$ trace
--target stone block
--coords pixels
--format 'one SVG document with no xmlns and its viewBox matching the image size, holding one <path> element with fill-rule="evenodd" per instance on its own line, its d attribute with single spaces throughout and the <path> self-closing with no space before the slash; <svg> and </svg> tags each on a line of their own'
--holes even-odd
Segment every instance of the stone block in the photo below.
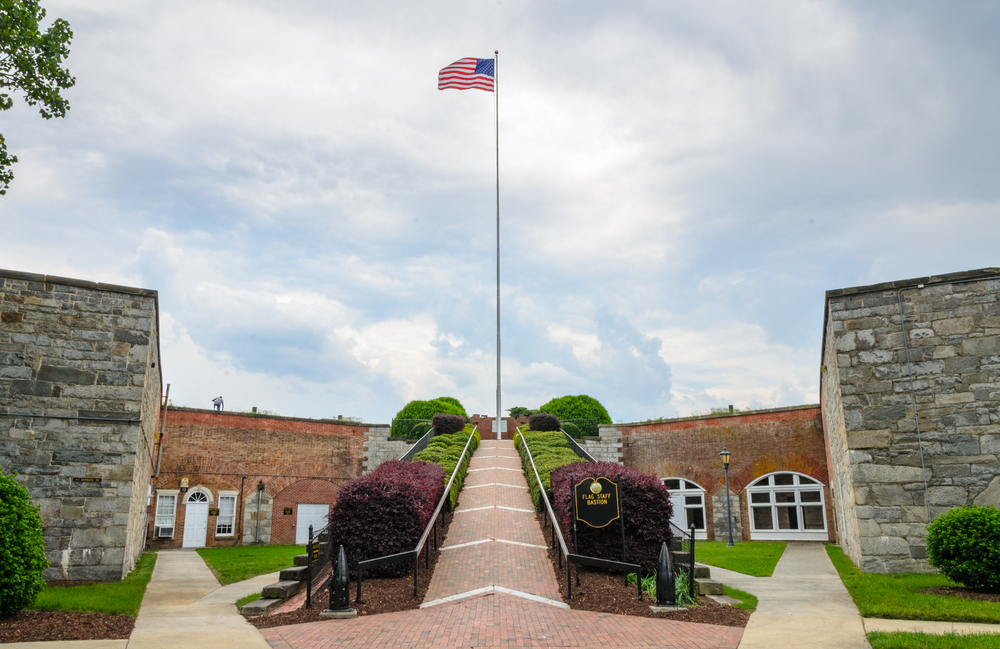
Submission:
<svg viewBox="0 0 1000 649">
<path fill-rule="evenodd" d="M 11 382 L 8 392 L 11 395 L 19 395 L 41 397 L 48 397 L 52 396 L 53 385 L 48 382 L 24 380 L 16 380 Z"/>
<path fill-rule="evenodd" d="M 77 566 L 90 566 L 101 565 L 103 562 L 104 548 L 79 548 L 71 550 L 69 559 L 70 565 Z"/>
<path fill-rule="evenodd" d="M 941 394 L 934 395 L 936 405 L 941 406 L 969 403 L 973 402 L 975 399 L 974 395 L 970 392 L 955 392 L 957 393 Z"/>
<path fill-rule="evenodd" d="M 982 453 L 991 454 L 1000 454 L 1000 435 L 985 435 L 980 438 L 980 449 Z"/>
<path fill-rule="evenodd" d="M 858 361 L 863 364 L 869 364 L 867 365 L 890 363 L 894 360 L 894 352 L 887 350 L 874 350 L 872 351 L 863 351 L 858 354 Z"/>
<path fill-rule="evenodd" d="M 906 483 L 924 480 L 924 471 L 915 467 L 869 464 L 856 464 L 852 469 L 852 478 L 855 483 Z"/>
<path fill-rule="evenodd" d="M 992 506 L 1000 508 L 1000 476 L 996 476 L 991 481 L 988 486 L 979 493 L 974 499 L 974 504 L 981 506 Z"/>
<path fill-rule="evenodd" d="M 938 336 L 948 336 L 971 333 L 977 328 L 973 316 L 966 316 L 964 317 L 948 318 L 936 320 L 932 323 L 932 327 Z"/>
<path fill-rule="evenodd" d="M 859 536 L 864 537 L 878 537 L 882 536 L 881 527 L 874 519 L 862 519 L 858 521 L 858 528 Z"/>
<path fill-rule="evenodd" d="M 967 356 L 987 356 L 1000 355 L 1000 336 L 990 336 L 978 338 L 970 338 L 962 341 L 963 353 Z"/>
<path fill-rule="evenodd" d="M 42 365 L 38 371 L 37 380 L 66 384 L 92 385 L 94 383 L 95 373 L 70 367 L 62 367 L 47 365 Z"/>
<path fill-rule="evenodd" d="M 244 605 L 240 610 L 240 614 L 246 617 L 253 617 L 265 615 L 281 604 L 283 600 L 275 598 L 262 598 Z"/>
<path fill-rule="evenodd" d="M 93 463 L 99 463 L 103 461 L 103 454 L 83 451 L 54 451 L 52 461 L 55 462 L 70 462 Z"/>
<path fill-rule="evenodd" d="M 909 544 L 902 538 L 890 536 L 881 536 L 883 537 L 865 538 L 859 539 L 862 554 L 868 556 L 875 556 L 910 555 Z"/>
<path fill-rule="evenodd" d="M 956 464 L 958 465 L 934 465 L 932 468 L 932 475 L 934 479 L 961 477 L 967 477 L 971 475 L 970 465 Z"/>
<path fill-rule="evenodd" d="M 113 527 L 99 528 L 74 529 L 72 533 L 71 542 L 71 547 L 77 548 L 98 547 L 104 548 L 115 547 L 123 547 L 125 542 L 126 534 L 126 527 L 111 526 Z"/>
<path fill-rule="evenodd" d="M 901 521 L 902 517 L 901 507 L 857 506 L 855 510 L 858 519 L 872 519 L 879 523 L 889 523 Z"/>
<path fill-rule="evenodd" d="M 872 486 L 872 490 L 876 504 L 880 506 L 909 506 L 914 504 L 913 496 L 898 484 L 880 485 Z"/>
<path fill-rule="evenodd" d="M 885 536 L 890 537 L 917 538 L 924 538 L 926 535 L 926 525 L 921 523 L 895 523 L 891 524 L 883 524 L 881 528 Z"/>
<path fill-rule="evenodd" d="M 847 438 L 848 448 L 852 449 L 873 448 L 888 448 L 891 435 L 889 429 L 884 429 L 880 430 L 871 430 L 847 431 Z"/>
<path fill-rule="evenodd" d="M 968 492 L 964 487 L 948 486 L 936 486 L 928 488 L 928 496 L 930 505 L 950 507 L 965 505 L 968 499 Z"/>
</svg>

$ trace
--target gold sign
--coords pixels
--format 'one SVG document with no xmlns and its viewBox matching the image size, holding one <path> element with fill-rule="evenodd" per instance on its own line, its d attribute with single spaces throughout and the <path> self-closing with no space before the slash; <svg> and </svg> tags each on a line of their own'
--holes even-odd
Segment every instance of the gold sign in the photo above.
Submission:
<svg viewBox="0 0 1000 649">
<path fill-rule="evenodd" d="M 291 507 L 287 507 L 283 508 L 283 514 L 286 515 L 292 515 L 293 513 L 293 508 Z"/>
<path fill-rule="evenodd" d="M 209 516 L 218 516 L 219 514 L 219 509 L 217 508 L 210 508 L 209 511 Z"/>
<path fill-rule="evenodd" d="M 618 487 L 616 483 L 605 477 L 584 479 L 574 487 L 574 502 L 576 519 L 594 528 L 601 528 L 620 518 L 620 501 Z"/>
</svg>

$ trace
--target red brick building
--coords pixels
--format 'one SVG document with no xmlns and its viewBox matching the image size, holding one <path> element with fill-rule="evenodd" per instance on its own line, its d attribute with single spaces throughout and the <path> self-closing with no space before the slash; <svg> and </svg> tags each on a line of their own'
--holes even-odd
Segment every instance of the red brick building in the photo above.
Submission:
<svg viewBox="0 0 1000 649">
<path fill-rule="evenodd" d="M 729 474 L 734 540 L 835 540 L 826 451 L 819 406 L 811 405 L 724 415 L 703 416 L 601 427 L 601 441 L 591 443 L 606 455 L 610 442 L 620 439 L 619 461 L 640 471 L 663 479 L 671 491 L 675 507 L 675 522 L 686 529 L 694 522 L 701 538 L 725 540 L 727 536 L 724 466 L 720 454 L 724 447 L 732 453 Z"/>
<path fill-rule="evenodd" d="M 362 474 L 366 444 L 374 426 L 341 420 L 320 420 L 183 408 L 167 410 L 163 435 L 155 449 L 156 465 L 150 488 L 148 523 L 150 546 L 165 548 L 263 543 L 288 544 L 302 542 L 310 523 L 317 527 L 323 526 L 340 485 Z"/>
</svg>

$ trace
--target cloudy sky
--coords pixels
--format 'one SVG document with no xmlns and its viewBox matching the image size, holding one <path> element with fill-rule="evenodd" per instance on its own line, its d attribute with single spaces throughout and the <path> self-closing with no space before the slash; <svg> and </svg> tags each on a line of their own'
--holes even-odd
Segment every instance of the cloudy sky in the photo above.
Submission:
<svg viewBox="0 0 1000 649">
<path fill-rule="evenodd" d="M 280 414 L 387 422 L 408 399 L 455 395 L 471 413 L 495 412 L 495 167 L 493 94 L 480 91 L 437 91 L 436 71 L 460 57 L 499 55 L 502 248 L 503 406 L 536 407 L 556 395 L 587 393 L 603 401 L 616 421 L 691 415 L 715 406 L 774 407 L 816 402 L 824 290 L 1000 264 L 1000 4 L 993 2 L 609 2 L 498 0 L 456 2 L 42 1 L 50 16 L 67 19 L 75 32 L 68 66 L 77 79 L 67 119 L 46 121 L 22 102 L 0 116 L 0 129 L 19 162 L 12 188 L 0 201 L 0 267 L 158 289 L 164 374 L 174 404 L 205 407 L 220 393 L 230 409 L 264 408 Z"/>
</svg>

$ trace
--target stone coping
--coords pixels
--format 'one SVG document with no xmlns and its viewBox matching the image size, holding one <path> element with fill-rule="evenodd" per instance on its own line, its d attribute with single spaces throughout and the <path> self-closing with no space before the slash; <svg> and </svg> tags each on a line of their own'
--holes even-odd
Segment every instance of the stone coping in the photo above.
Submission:
<svg viewBox="0 0 1000 649">
<path fill-rule="evenodd" d="M 131 287 L 85 280 L 33 273 L 4 269 L 0 269 L 0 277 L 26 281 L 64 285 L 97 290 L 157 298 L 158 290 Z"/>
<path fill-rule="evenodd" d="M 256 419 L 267 419 L 288 421 L 309 422 L 373 428 L 378 427 L 388 428 L 391 424 L 384 424 L 366 423 L 343 419 L 319 418 L 321 419 L 274 415 L 259 413 L 231 411 L 227 410 L 217 411 L 213 409 L 204 409 L 180 406 L 169 406 L 169 412 L 187 412 L 201 414 L 207 414 L 244 417 Z M 404 438 L 389 438 L 395 440 L 400 440 Z"/>
<path fill-rule="evenodd" d="M 923 285 L 973 280 L 993 276 L 1000 276 L 1000 267 L 990 267 L 980 269 L 902 280 L 880 283 L 871 285 L 829 290 L 825 292 L 827 298 L 852 295 L 918 286 Z"/>
<path fill-rule="evenodd" d="M 600 424 L 598 428 L 609 427 L 619 428 L 643 426 L 666 423 L 714 419 L 722 419 L 743 416 L 749 416 L 803 410 L 818 409 L 821 404 L 805 404 L 803 405 L 793 406 L 726 413 L 715 413 L 707 415 L 698 415 L 683 417 L 651 420 L 636 422 L 609 424 Z M 583 439 L 597 440 L 598 437 L 590 436 Z"/>
</svg>

